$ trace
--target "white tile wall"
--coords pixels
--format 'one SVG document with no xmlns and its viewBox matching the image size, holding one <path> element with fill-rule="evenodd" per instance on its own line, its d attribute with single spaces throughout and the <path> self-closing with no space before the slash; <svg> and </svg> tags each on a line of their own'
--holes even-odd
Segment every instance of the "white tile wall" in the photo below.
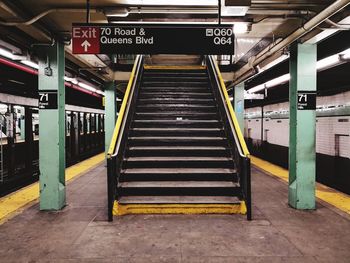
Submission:
<svg viewBox="0 0 350 263">
<path fill-rule="evenodd" d="M 339 122 L 338 119 L 350 119 L 350 116 L 344 117 L 335 116 L 337 117 L 321 117 L 317 118 L 316 129 L 316 152 L 334 156 L 335 154 L 335 135 L 350 135 L 350 122 Z M 268 128 L 267 137 L 267 142 L 288 147 L 289 143 L 289 119 L 271 119 L 267 122 L 265 118 L 264 123 L 264 130 Z M 350 105 L 350 92 L 339 94 L 333 96 L 321 97 L 317 97 L 317 105 L 329 105 L 330 101 L 334 105 Z M 252 139 L 260 140 L 261 136 L 261 119 L 251 119 L 249 123 L 248 119 L 245 121 L 246 125 L 245 134 L 247 137 L 247 130 L 251 129 L 250 135 Z M 343 136 L 340 138 L 339 155 L 343 157 L 350 158 L 350 136 Z M 264 111 L 280 111 L 289 109 L 289 102 L 265 106 Z M 247 109 L 246 112 L 250 113 L 261 112 L 261 108 L 259 107 Z"/>
<path fill-rule="evenodd" d="M 339 150 L 339 156 L 347 158 L 350 158 L 350 136 L 341 136 L 339 142 L 340 145 Z"/>
<path fill-rule="evenodd" d="M 317 106 L 321 106 L 338 105 L 350 105 L 350 91 L 346 92 L 338 94 L 331 96 L 317 97 Z"/>
<path fill-rule="evenodd" d="M 263 129 L 268 129 L 267 135 L 267 142 L 288 147 L 289 143 L 289 119 L 271 119 L 267 122 L 265 119 L 265 128 Z"/>
<path fill-rule="evenodd" d="M 246 122 L 246 136 L 248 136 L 248 129 L 250 129 L 250 138 L 253 139 L 260 140 L 261 136 L 261 120 L 259 119 L 250 119 L 250 123 L 247 119 Z"/>
</svg>

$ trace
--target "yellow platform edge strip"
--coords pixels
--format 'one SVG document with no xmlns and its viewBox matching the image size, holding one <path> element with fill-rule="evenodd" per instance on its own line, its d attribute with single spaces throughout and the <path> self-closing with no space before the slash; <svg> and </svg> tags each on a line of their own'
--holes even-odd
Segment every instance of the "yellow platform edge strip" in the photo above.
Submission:
<svg viewBox="0 0 350 263">
<path fill-rule="evenodd" d="M 5 222 L 9 219 L 23 211 L 23 210 L 27 205 L 37 203 L 39 196 L 39 182 L 37 182 L 22 188 L 17 191 L 0 198 L 0 225 Z M 66 182 L 70 182 L 77 178 L 98 165 L 105 159 L 104 153 L 101 153 L 83 161 L 75 165 L 71 166 L 66 169 Z"/>
<path fill-rule="evenodd" d="M 132 214 L 241 214 L 245 215 L 247 211 L 246 206 L 244 201 L 241 201 L 240 204 L 119 204 L 116 200 L 113 209 L 113 216 L 120 216 Z"/>
<path fill-rule="evenodd" d="M 319 183 L 316 183 L 316 197 L 325 202 L 350 215 L 350 195 L 340 192 L 334 189 Z M 289 171 L 279 166 L 273 164 L 261 159 L 251 155 L 251 160 L 252 164 L 265 171 L 272 175 L 277 177 L 288 183 Z"/>
<path fill-rule="evenodd" d="M 144 65 L 144 69 L 151 69 L 168 70 L 201 70 L 206 69 L 206 66 L 202 65 Z"/>
</svg>

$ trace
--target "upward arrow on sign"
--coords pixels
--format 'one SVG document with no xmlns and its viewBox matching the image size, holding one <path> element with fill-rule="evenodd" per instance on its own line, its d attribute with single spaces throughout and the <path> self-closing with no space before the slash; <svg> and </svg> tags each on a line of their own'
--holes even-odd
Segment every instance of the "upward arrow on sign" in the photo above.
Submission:
<svg viewBox="0 0 350 263">
<path fill-rule="evenodd" d="M 86 39 L 81 45 L 84 49 L 85 53 L 86 52 L 88 51 L 88 47 L 92 46 L 91 45 Z"/>
</svg>

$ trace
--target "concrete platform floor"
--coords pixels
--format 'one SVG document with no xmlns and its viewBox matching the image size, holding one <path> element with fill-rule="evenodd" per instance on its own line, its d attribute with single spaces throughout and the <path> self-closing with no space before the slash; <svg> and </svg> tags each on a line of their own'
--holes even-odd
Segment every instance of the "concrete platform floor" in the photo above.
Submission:
<svg viewBox="0 0 350 263">
<path fill-rule="evenodd" d="M 106 222 L 106 169 L 102 164 L 68 185 L 68 205 L 62 212 L 39 212 L 37 204 L 0 226 L 0 262 L 203 262 L 267 262 L 271 263 L 282 262 L 350 262 L 350 220 L 348 216 L 339 214 L 319 203 L 317 211 L 303 212 L 289 208 L 287 204 L 287 185 L 279 180 L 253 168 L 253 188 L 254 220 L 250 222 L 246 221 L 244 216 L 236 215 L 131 215 L 118 218 L 112 223 Z"/>
</svg>

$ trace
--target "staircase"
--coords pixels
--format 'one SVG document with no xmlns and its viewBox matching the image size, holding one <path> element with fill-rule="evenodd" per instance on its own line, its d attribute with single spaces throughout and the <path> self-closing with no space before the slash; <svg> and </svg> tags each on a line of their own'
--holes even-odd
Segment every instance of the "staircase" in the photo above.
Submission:
<svg viewBox="0 0 350 263">
<path fill-rule="evenodd" d="M 209 76 L 207 67 L 196 67 L 183 69 L 175 68 L 147 68 L 143 69 L 135 89 L 134 99 L 130 98 L 128 116 L 129 120 L 124 122 L 124 134 L 117 144 L 121 145 L 114 157 L 116 161 L 112 163 L 112 158 L 109 158 L 109 184 L 113 187 L 109 192 L 109 199 L 116 184 L 114 206 L 109 202 L 109 208 L 113 207 L 113 215 L 119 215 L 137 213 L 246 213 L 242 184 L 237 169 L 235 154 L 227 132 L 218 101 L 218 95 L 213 92 L 212 80 Z M 111 180 L 114 174 L 118 174 L 115 181 Z"/>
<path fill-rule="evenodd" d="M 118 191 L 120 204 L 141 203 L 147 204 L 188 203 L 214 204 L 221 203 L 238 203 L 239 186 L 236 174 L 234 161 L 231 156 L 223 126 L 209 81 L 206 70 L 145 70 L 143 76 L 127 143 L 127 149 L 120 178 Z"/>
</svg>

